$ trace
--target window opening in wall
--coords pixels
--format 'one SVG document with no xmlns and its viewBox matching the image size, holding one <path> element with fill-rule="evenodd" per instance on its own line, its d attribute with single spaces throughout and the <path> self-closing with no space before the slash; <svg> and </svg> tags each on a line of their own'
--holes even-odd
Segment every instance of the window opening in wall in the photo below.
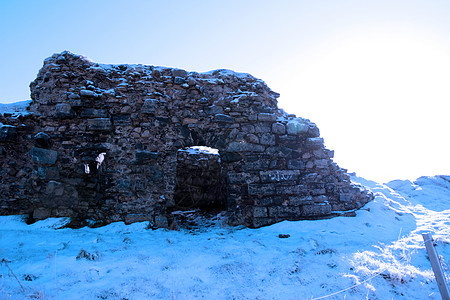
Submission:
<svg viewBox="0 0 450 300">
<path fill-rule="evenodd" d="M 191 210 L 199 209 L 202 211 L 221 211 L 226 209 L 226 196 L 225 181 L 221 165 L 219 151 L 216 149 L 204 146 L 194 146 L 178 150 L 177 155 L 176 187 L 174 197 L 176 210 Z"/>
<path fill-rule="evenodd" d="M 96 174 L 98 169 L 99 169 L 103 162 L 106 154 L 104 151 L 103 153 L 101 153 L 96 157 L 95 161 L 88 164 L 84 164 L 86 174 Z"/>
</svg>

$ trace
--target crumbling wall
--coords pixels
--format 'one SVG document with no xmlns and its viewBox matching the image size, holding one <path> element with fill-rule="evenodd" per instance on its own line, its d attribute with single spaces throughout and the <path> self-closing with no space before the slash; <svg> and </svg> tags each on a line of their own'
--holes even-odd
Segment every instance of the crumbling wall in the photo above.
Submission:
<svg viewBox="0 0 450 300">
<path fill-rule="evenodd" d="M 36 79 L 30 84 L 32 101 L 30 109 L 33 119 L 32 136 L 18 133 L 19 139 L 27 139 L 20 150 L 10 150 L 1 155 L 1 164 L 6 165 L 14 159 L 21 161 L 19 169 L 30 168 L 27 186 L 24 191 L 33 193 L 27 206 L 19 211 L 34 212 L 35 218 L 65 215 L 80 219 L 88 218 L 108 222 L 123 220 L 127 222 L 149 220 L 157 227 L 166 226 L 170 221 L 170 213 L 175 207 L 177 153 L 179 149 L 194 146 L 206 146 L 218 149 L 226 190 L 225 199 L 230 223 L 258 227 L 287 219 L 291 220 L 331 216 L 333 212 L 357 209 L 372 199 L 371 195 L 351 183 L 347 174 L 332 161 L 333 152 L 325 148 L 317 126 L 308 120 L 289 115 L 278 109 L 276 99 L 279 95 L 270 90 L 264 82 L 248 74 L 237 73 L 227 70 L 218 70 L 207 73 L 188 72 L 178 69 L 138 65 L 103 65 L 92 62 L 79 55 L 63 52 L 46 59 Z M 17 197 L 9 193 L 1 196 L 1 213 L 16 212 L 15 204 Z M 12 181 L 12 173 L 3 175 L 0 183 L 3 187 Z M 18 142 L 0 140 L 2 148 Z"/>
</svg>

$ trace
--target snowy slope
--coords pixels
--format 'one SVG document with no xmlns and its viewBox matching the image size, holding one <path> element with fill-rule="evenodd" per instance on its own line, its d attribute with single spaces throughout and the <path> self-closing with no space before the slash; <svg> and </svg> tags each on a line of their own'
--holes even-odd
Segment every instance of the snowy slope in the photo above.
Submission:
<svg viewBox="0 0 450 300">
<path fill-rule="evenodd" d="M 0 259 L 5 258 L 8 262 L 0 265 L 0 299 L 144 299 L 315 299 L 346 290 L 325 299 L 441 299 L 423 243 L 421 232 L 432 232 L 437 242 L 437 250 L 443 258 L 445 272 L 450 276 L 450 177 L 423 177 L 415 182 L 397 181 L 382 185 L 359 178 L 352 179 L 371 189 L 378 196 L 353 218 L 340 217 L 326 220 L 285 222 L 258 229 L 239 227 L 232 228 L 217 226 L 195 231 L 182 230 L 176 231 L 147 229 L 147 222 L 128 225 L 117 223 L 94 229 L 57 229 L 69 220 L 61 218 L 44 220 L 27 226 L 21 216 L 0 216 Z M 290 234 L 289 238 L 280 238 L 278 234 Z M 13 271 L 23 288 L 13 276 Z"/>
<path fill-rule="evenodd" d="M 27 101 L 22 101 L 8 104 L 0 103 L 0 114 L 8 113 L 14 115 L 12 116 L 24 115 L 28 115 L 29 113 L 26 109 L 31 104 L 32 100 L 25 100 Z"/>
</svg>

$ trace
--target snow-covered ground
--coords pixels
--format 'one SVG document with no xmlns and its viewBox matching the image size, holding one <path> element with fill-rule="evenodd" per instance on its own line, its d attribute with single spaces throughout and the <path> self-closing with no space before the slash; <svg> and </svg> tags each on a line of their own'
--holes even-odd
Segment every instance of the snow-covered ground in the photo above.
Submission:
<svg viewBox="0 0 450 300">
<path fill-rule="evenodd" d="M 239 227 L 230 228 L 218 225 L 194 231 L 185 229 L 173 231 L 163 229 L 151 230 L 146 222 L 126 225 L 120 222 L 99 228 L 57 229 L 69 221 L 63 218 L 49 219 L 27 226 L 22 216 L 0 216 L 0 258 L 7 260 L 0 265 L 0 299 L 258 299 L 318 299 L 329 294 L 328 299 L 440 299 L 439 291 L 427 257 L 421 233 L 432 232 L 448 279 L 450 274 L 450 176 L 421 177 L 413 183 L 406 181 L 395 181 L 382 185 L 359 178 L 352 178 L 376 193 L 376 199 L 357 212 L 357 217 L 340 217 L 327 220 L 284 222 L 258 229 Z M 289 238 L 279 238 L 280 234 L 289 235 Z"/>
</svg>

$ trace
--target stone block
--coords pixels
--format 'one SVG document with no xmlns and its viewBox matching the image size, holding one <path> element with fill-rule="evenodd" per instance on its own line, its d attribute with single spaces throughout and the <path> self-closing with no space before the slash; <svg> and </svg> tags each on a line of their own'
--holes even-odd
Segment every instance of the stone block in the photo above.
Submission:
<svg viewBox="0 0 450 300">
<path fill-rule="evenodd" d="M 251 195 L 271 195 L 275 194 L 275 186 L 272 184 L 249 184 L 248 187 L 248 194 Z"/>
<path fill-rule="evenodd" d="M 253 133 L 257 132 L 255 130 L 255 126 L 250 124 L 243 124 L 241 127 L 241 131 L 247 133 Z"/>
<path fill-rule="evenodd" d="M 45 190 L 45 194 L 55 196 L 62 196 L 64 192 L 64 187 L 62 183 L 56 181 L 52 181 L 52 180 L 48 182 Z"/>
<path fill-rule="evenodd" d="M 302 160 L 298 159 L 287 160 L 287 165 L 288 169 L 297 170 L 302 170 L 306 168 L 305 164 Z"/>
<path fill-rule="evenodd" d="M 227 183 L 232 184 L 245 184 L 258 183 L 260 180 L 258 174 L 252 173 L 243 173 L 245 172 L 238 173 L 232 172 L 228 172 L 227 175 Z"/>
<path fill-rule="evenodd" d="M 70 104 L 66 103 L 60 103 L 55 106 L 55 117 L 63 119 L 64 118 L 72 118 L 74 115 Z"/>
<path fill-rule="evenodd" d="M 275 135 L 268 133 L 264 133 L 261 135 L 260 142 L 263 145 L 273 146 L 277 144 L 276 143 Z"/>
<path fill-rule="evenodd" d="M 269 113 L 259 113 L 257 119 L 258 121 L 265 122 L 275 122 L 277 120 L 277 116 L 275 114 Z"/>
<path fill-rule="evenodd" d="M 255 133 L 270 133 L 271 131 L 271 127 L 270 123 L 256 123 L 255 125 L 254 123 Z"/>
<path fill-rule="evenodd" d="M 277 157 L 286 158 L 291 154 L 293 150 L 291 148 L 278 146 L 271 146 L 273 147 L 268 147 L 265 152 L 266 153 L 271 156 L 273 157 Z"/>
<path fill-rule="evenodd" d="M 155 160 L 158 158 L 159 154 L 158 152 L 154 152 L 142 150 L 135 152 L 135 159 L 134 163 L 137 164 L 143 164 L 148 161 L 151 160 Z"/>
<path fill-rule="evenodd" d="M 306 120 L 302 118 L 295 118 L 293 119 L 288 121 L 287 126 L 287 133 L 291 135 L 298 135 L 305 134 L 308 132 L 309 128 L 309 122 Z"/>
<path fill-rule="evenodd" d="M 154 114 L 156 111 L 160 103 L 159 102 L 157 99 L 146 99 L 145 98 L 144 103 L 141 109 L 141 112 L 145 114 Z"/>
<path fill-rule="evenodd" d="M 99 95 L 93 91 L 89 90 L 80 90 L 80 96 L 86 98 L 98 98 L 101 96 Z"/>
<path fill-rule="evenodd" d="M 51 210 L 47 208 L 36 208 L 33 212 L 33 219 L 38 220 L 42 220 L 50 217 L 51 215 Z"/>
<path fill-rule="evenodd" d="M 97 118 L 93 119 L 88 119 L 87 122 L 87 128 L 88 130 L 97 131 L 111 131 L 112 129 L 112 124 L 109 118 Z"/>
<path fill-rule="evenodd" d="M 49 135 L 45 133 L 41 132 L 38 132 L 34 137 L 34 143 L 36 147 L 45 149 L 49 149 L 51 146 L 51 139 Z"/>
<path fill-rule="evenodd" d="M 280 218 L 295 218 L 300 216 L 300 207 L 294 206 L 274 206 L 268 208 L 269 216 L 269 217 Z"/>
<path fill-rule="evenodd" d="M 254 207 L 253 208 L 253 217 L 257 218 L 261 218 L 268 217 L 268 212 L 266 207 L 260 207 L 256 206 Z"/>
<path fill-rule="evenodd" d="M 312 149 L 312 150 L 316 149 L 320 149 L 320 148 L 324 147 L 324 142 L 323 138 L 320 138 L 317 137 L 313 138 L 307 138 L 305 142 L 305 147 L 308 149 Z"/>
<path fill-rule="evenodd" d="M 298 179 L 300 175 L 300 171 L 296 170 L 271 170 L 269 171 L 260 171 L 260 176 L 262 184 L 263 183 L 273 183 L 277 182 L 282 183 L 294 182 Z"/>
<path fill-rule="evenodd" d="M 284 124 L 280 123 L 273 123 L 272 126 L 272 133 L 279 135 L 284 135 L 286 132 L 286 126 Z"/>
<path fill-rule="evenodd" d="M 174 84 L 182 84 L 186 83 L 186 80 L 184 78 L 180 77 L 178 77 L 178 76 L 174 78 Z"/>
<path fill-rule="evenodd" d="M 307 193 L 307 189 L 302 185 L 294 185 L 282 186 L 280 185 L 276 187 L 276 194 L 283 195 L 304 195 Z"/>
<path fill-rule="evenodd" d="M 214 122 L 223 123 L 233 123 L 235 120 L 236 119 L 228 115 L 222 114 L 217 114 L 215 115 L 214 116 Z"/>
<path fill-rule="evenodd" d="M 0 142 L 15 142 L 17 139 L 17 129 L 15 126 L 9 125 L 4 125 L 0 126 Z"/>
<path fill-rule="evenodd" d="M 107 116 L 107 110 L 103 109 L 96 109 L 90 108 L 86 108 L 84 109 L 83 109 L 80 115 L 80 117 L 85 118 L 106 118 Z"/>
<path fill-rule="evenodd" d="M 220 157 L 223 162 L 229 162 L 227 163 L 236 162 L 242 160 L 243 158 L 240 154 L 232 152 L 224 152 L 222 153 L 221 153 Z"/>
<path fill-rule="evenodd" d="M 306 195 L 308 196 L 290 196 L 288 199 L 288 201 L 289 205 L 296 206 L 298 206 L 308 204 L 313 204 L 314 202 L 314 200 L 312 196 Z"/>
<path fill-rule="evenodd" d="M 330 214 L 331 214 L 331 205 L 327 204 L 319 205 L 315 204 L 317 205 L 306 205 L 302 206 L 301 213 L 301 215 L 309 217 L 311 217 L 326 216 Z"/>
<path fill-rule="evenodd" d="M 219 114 L 219 115 L 224 113 L 224 110 L 222 106 L 214 105 L 207 107 L 206 110 L 208 114 L 214 115 Z"/>
<path fill-rule="evenodd" d="M 56 180 L 60 178 L 59 168 L 52 166 L 40 166 L 38 167 L 38 171 L 37 173 L 39 178 L 45 180 Z"/>
<path fill-rule="evenodd" d="M 344 202 L 350 202 L 351 200 L 351 194 L 346 194 L 343 193 L 339 194 L 339 201 Z"/>
<path fill-rule="evenodd" d="M 328 166 L 329 160 L 325 159 L 321 159 L 319 160 L 315 160 L 315 164 L 316 168 L 320 169 L 324 169 L 328 168 Z"/>
<path fill-rule="evenodd" d="M 125 224 L 129 224 L 137 222 L 143 222 L 147 221 L 152 220 L 152 216 L 148 214 L 144 213 L 137 213 L 133 214 L 127 214 L 125 217 L 125 221 L 124 219 Z"/>
<path fill-rule="evenodd" d="M 314 196 L 313 199 L 314 203 L 328 203 L 328 197 L 325 195 L 317 195 L 319 196 Z"/>
<path fill-rule="evenodd" d="M 154 221 L 155 227 L 160 228 L 168 228 L 169 225 L 167 217 L 163 215 L 159 215 L 155 216 L 155 223 Z"/>
<path fill-rule="evenodd" d="M 242 164 L 242 170 L 245 172 L 253 170 L 267 170 L 269 166 L 269 160 L 260 159 L 260 160 L 246 162 Z"/>
<path fill-rule="evenodd" d="M 131 119 L 131 115 L 129 114 L 123 114 L 119 115 L 116 115 L 112 116 L 112 121 L 115 126 L 128 126 L 132 125 Z"/>
<path fill-rule="evenodd" d="M 245 141 L 249 142 L 250 143 L 258 144 L 259 142 L 259 138 L 254 134 L 248 133 L 250 134 L 245 135 Z"/>
<path fill-rule="evenodd" d="M 313 137 L 319 137 L 320 135 L 320 131 L 318 127 L 317 128 L 316 124 L 312 123 L 309 125 L 308 136 Z"/>
<path fill-rule="evenodd" d="M 188 72 L 182 69 L 172 69 L 172 76 L 177 77 L 186 77 L 188 73 Z"/>
<path fill-rule="evenodd" d="M 36 147 L 32 147 L 30 151 L 30 155 L 31 155 L 34 162 L 39 164 L 46 165 L 53 165 L 55 164 L 58 157 L 58 152 L 53 150 L 45 149 Z"/>
<path fill-rule="evenodd" d="M 277 220 L 274 218 L 255 218 L 254 217 L 252 226 L 255 228 L 257 228 L 269 225 L 276 223 Z"/>
<path fill-rule="evenodd" d="M 231 142 L 228 146 L 226 151 L 229 152 L 262 152 L 265 150 L 265 146 L 257 144 L 252 144 L 244 142 Z"/>
</svg>

